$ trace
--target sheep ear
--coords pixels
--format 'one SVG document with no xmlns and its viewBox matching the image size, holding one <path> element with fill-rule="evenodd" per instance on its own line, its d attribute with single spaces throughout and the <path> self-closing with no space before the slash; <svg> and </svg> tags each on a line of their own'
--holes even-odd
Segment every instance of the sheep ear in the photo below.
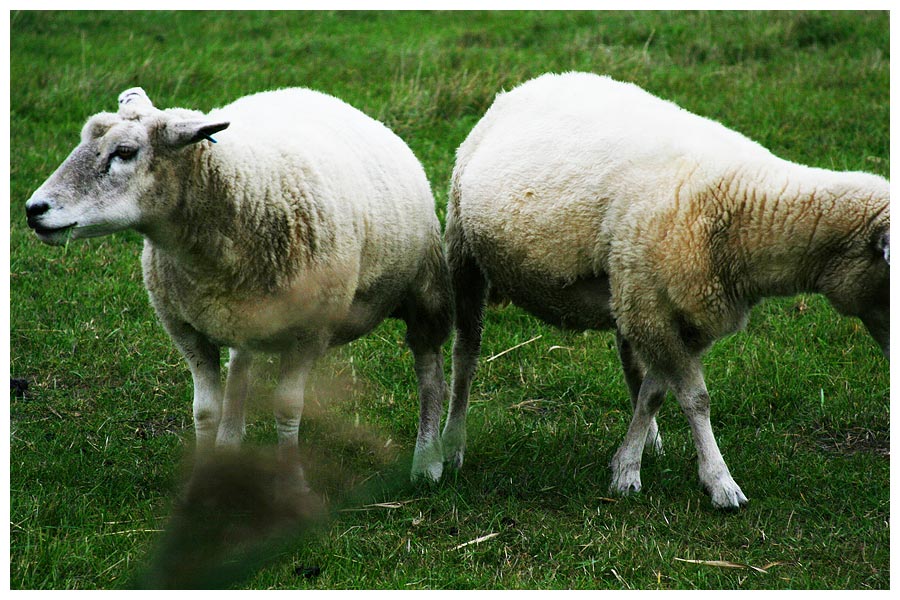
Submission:
<svg viewBox="0 0 900 600">
<path fill-rule="evenodd" d="M 225 129 L 231 124 L 226 121 L 218 122 L 214 122 L 195 120 L 187 120 L 183 121 L 178 121 L 168 124 L 165 131 L 164 137 L 166 144 L 177 149 L 200 141 L 205 139 L 214 143 L 216 142 L 211 136 L 216 133 Z"/>
<path fill-rule="evenodd" d="M 888 229 L 880 235 L 876 243 L 876 249 L 883 254 L 883 256 L 888 265 L 890 264 L 890 252 L 889 237 L 890 233 Z"/>
</svg>

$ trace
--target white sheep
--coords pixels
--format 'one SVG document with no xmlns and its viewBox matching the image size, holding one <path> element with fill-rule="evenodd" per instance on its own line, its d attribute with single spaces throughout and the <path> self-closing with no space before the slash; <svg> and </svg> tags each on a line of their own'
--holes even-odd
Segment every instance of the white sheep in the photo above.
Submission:
<svg viewBox="0 0 900 600">
<path fill-rule="evenodd" d="M 612 460 L 612 489 L 622 494 L 640 490 L 640 459 L 646 440 L 662 450 L 654 417 L 667 390 L 672 390 L 689 421 L 698 454 L 700 479 L 717 507 L 738 507 L 748 501 L 726 466 L 710 427 L 709 400 L 699 358 L 715 340 L 744 326 L 750 307 L 764 297 L 809 292 L 823 293 L 841 314 L 859 316 L 887 355 L 889 338 L 889 181 L 875 175 L 810 168 L 779 159 L 756 143 L 714 121 L 699 117 L 630 84 L 587 73 L 543 75 L 499 96 L 459 149 L 451 186 L 445 239 L 457 314 L 450 413 L 443 434 L 444 450 L 453 466 L 461 466 L 465 443 L 465 417 L 469 390 L 480 348 L 483 306 L 488 288 L 550 323 L 573 329 L 616 329 L 619 352 L 635 412 L 624 441 Z"/>
<path fill-rule="evenodd" d="M 28 222 L 41 240 L 52 245 L 132 228 L 145 236 L 142 263 L 145 283 L 158 317 L 188 362 L 194 382 L 193 408 L 198 456 L 208 457 L 215 446 L 237 447 L 244 431 L 244 407 L 252 352 L 260 351 L 280 354 L 280 377 L 274 401 L 280 457 L 296 460 L 304 385 L 314 361 L 330 347 L 348 342 L 369 332 L 389 315 L 407 323 L 407 342 L 413 352 L 420 396 L 420 418 L 412 475 L 437 480 L 443 470 L 439 426 L 446 391 L 440 350 L 452 327 L 449 281 L 433 198 L 424 170 L 405 143 L 385 126 L 338 99 L 309 89 L 286 89 L 247 96 L 208 114 L 181 109 L 158 110 L 140 87 L 121 93 L 118 113 L 100 113 L 90 118 L 82 130 L 81 143 L 26 203 Z M 224 346 L 231 350 L 225 390 L 220 379 L 220 350 Z"/>
</svg>

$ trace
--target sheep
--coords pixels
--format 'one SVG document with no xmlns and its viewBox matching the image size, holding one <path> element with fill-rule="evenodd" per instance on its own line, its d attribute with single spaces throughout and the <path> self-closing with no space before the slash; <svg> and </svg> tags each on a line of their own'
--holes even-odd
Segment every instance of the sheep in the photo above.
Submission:
<svg viewBox="0 0 900 600">
<path fill-rule="evenodd" d="M 413 479 L 438 480 L 443 469 L 439 427 L 446 393 L 441 349 L 452 329 L 452 312 L 448 272 L 431 189 L 423 168 L 406 144 L 385 126 L 335 97 L 301 87 L 250 94 L 208 114 L 186 109 L 157 109 L 140 87 L 121 93 L 117 113 L 101 112 L 86 121 L 79 145 L 26 203 L 27 222 L 42 242 L 55 245 L 132 228 L 143 236 L 142 270 L 151 303 L 162 325 L 188 362 L 194 384 L 193 409 L 197 463 L 215 455 L 216 448 L 238 448 L 245 428 L 244 404 L 250 382 L 250 366 L 254 353 L 274 353 L 280 357 L 280 374 L 273 401 L 280 459 L 298 464 L 298 431 L 304 400 L 304 385 L 315 360 L 329 348 L 363 337 L 388 316 L 404 320 L 418 380 L 420 418 L 412 465 Z M 220 347 L 229 348 L 228 372 L 223 390 L 220 372 Z"/>
<path fill-rule="evenodd" d="M 782 160 L 758 144 L 716 122 L 688 112 L 635 86 L 592 73 L 545 74 L 499 96 L 458 149 L 449 197 L 445 239 L 456 313 L 450 408 L 442 439 L 449 466 L 461 467 L 466 443 L 465 414 L 481 342 L 483 310 L 487 294 L 504 298 L 549 323 L 573 330 L 615 329 L 618 350 L 634 412 L 626 437 L 611 461 L 611 489 L 621 495 L 640 491 L 640 463 L 645 444 L 662 452 L 655 416 L 668 389 L 673 392 L 689 423 L 698 455 L 699 477 L 717 508 L 738 508 L 748 502 L 723 459 L 710 426 L 710 401 L 701 369 L 701 357 L 714 341 L 744 327 L 751 307 L 764 297 L 810 292 L 824 294 L 840 313 L 859 317 L 887 356 L 889 343 L 889 181 L 876 175 L 811 168 Z"/>
</svg>

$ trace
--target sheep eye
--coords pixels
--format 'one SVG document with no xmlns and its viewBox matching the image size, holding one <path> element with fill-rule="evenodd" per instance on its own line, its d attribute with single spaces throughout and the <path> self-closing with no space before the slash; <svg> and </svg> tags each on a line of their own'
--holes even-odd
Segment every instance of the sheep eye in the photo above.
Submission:
<svg viewBox="0 0 900 600">
<path fill-rule="evenodd" d="M 113 158 L 118 158 L 124 161 L 132 160 L 138 153 L 138 148 L 133 146 L 125 145 L 120 145 L 116 147 L 111 156 Z"/>
</svg>

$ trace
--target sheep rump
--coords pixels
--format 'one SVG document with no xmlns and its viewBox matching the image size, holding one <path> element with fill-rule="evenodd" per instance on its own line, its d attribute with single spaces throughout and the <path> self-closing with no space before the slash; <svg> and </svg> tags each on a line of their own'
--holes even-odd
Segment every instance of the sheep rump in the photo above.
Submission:
<svg viewBox="0 0 900 600">
<path fill-rule="evenodd" d="M 666 390 L 672 390 L 689 420 L 698 450 L 700 478 L 717 507 L 742 506 L 747 499 L 730 475 L 709 427 L 708 399 L 699 358 L 714 340 L 742 328 L 752 305 L 764 297 L 805 292 L 822 292 L 841 313 L 860 317 L 887 354 L 888 332 L 889 182 L 866 173 L 838 173 L 782 161 L 760 145 L 718 123 L 693 114 L 631 85 L 588 73 L 546 74 L 499 96 L 459 148 L 451 185 L 445 241 L 455 295 L 456 321 L 450 413 L 444 432 L 444 449 L 460 466 L 465 444 L 465 410 L 480 345 L 483 307 L 488 288 L 551 324 L 574 329 L 616 329 L 619 352 L 635 412 L 627 437 L 612 461 L 612 488 L 622 494 L 640 490 L 640 457 L 646 441 L 662 451 L 655 416 Z"/>
</svg>

